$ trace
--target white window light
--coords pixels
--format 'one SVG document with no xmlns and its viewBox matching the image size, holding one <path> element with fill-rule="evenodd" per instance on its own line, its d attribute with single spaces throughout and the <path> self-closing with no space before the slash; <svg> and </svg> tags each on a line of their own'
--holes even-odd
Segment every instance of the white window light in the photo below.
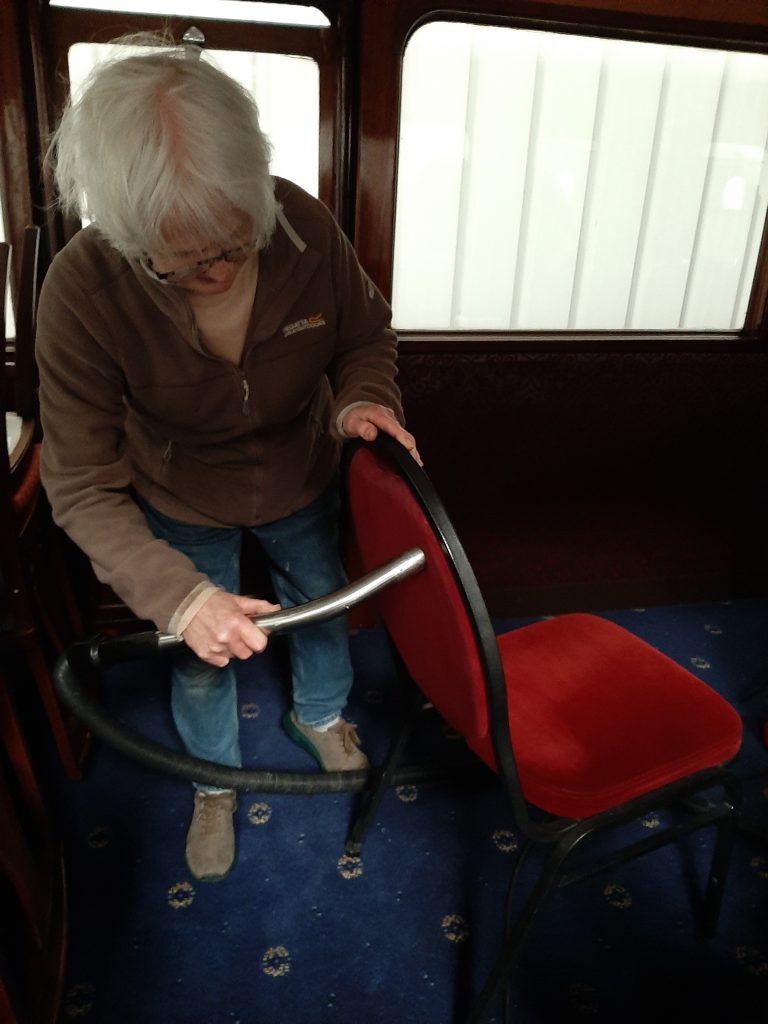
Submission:
<svg viewBox="0 0 768 1024">
<path fill-rule="evenodd" d="M 413 33 L 404 55 L 396 214 L 393 301 L 396 325 L 402 329 L 471 330 L 737 330 L 743 326 L 768 204 L 768 55 L 714 50 L 436 21 Z"/>
</svg>

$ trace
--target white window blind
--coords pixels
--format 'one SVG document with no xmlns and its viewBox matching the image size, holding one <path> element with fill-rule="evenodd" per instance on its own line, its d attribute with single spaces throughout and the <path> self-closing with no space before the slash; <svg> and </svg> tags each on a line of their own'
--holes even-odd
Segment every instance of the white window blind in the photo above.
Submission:
<svg viewBox="0 0 768 1024">
<path fill-rule="evenodd" d="M 436 21 L 416 31 L 404 56 L 395 235 L 393 302 L 396 326 L 407 329 L 584 330 L 731 330 L 743 326 L 768 200 L 768 56 Z"/>
</svg>

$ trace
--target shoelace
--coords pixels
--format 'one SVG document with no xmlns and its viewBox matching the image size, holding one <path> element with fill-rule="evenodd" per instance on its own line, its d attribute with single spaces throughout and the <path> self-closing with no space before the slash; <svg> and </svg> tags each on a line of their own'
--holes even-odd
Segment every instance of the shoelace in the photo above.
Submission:
<svg viewBox="0 0 768 1024">
<path fill-rule="evenodd" d="M 340 724 L 339 734 L 345 753 L 350 755 L 356 752 L 361 742 L 354 723 L 343 721 Z"/>
<path fill-rule="evenodd" d="M 217 831 L 220 823 L 221 819 L 225 819 L 230 812 L 224 805 L 223 801 L 204 796 L 197 803 L 196 812 L 200 821 L 201 832 L 205 835 L 209 835 Z"/>
</svg>

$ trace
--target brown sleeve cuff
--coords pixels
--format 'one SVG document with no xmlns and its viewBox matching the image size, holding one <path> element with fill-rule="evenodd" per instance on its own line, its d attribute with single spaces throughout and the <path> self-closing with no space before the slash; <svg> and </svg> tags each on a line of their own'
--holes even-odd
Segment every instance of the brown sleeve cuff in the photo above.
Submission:
<svg viewBox="0 0 768 1024">
<path fill-rule="evenodd" d="M 169 632 L 180 637 L 196 614 L 213 594 L 220 588 L 208 581 L 203 581 L 195 587 L 174 612 L 169 624 Z"/>
</svg>

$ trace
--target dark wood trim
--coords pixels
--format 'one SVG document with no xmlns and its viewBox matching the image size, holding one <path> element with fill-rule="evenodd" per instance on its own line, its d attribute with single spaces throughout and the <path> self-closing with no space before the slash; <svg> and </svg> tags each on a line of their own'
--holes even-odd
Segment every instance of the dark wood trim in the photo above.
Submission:
<svg viewBox="0 0 768 1024">
<path fill-rule="evenodd" d="M 0 4 L 0 96 L 2 100 L 2 116 L 0 120 L 0 199 L 2 203 L 9 243 L 15 256 L 12 260 L 11 280 L 12 294 L 17 296 L 21 277 L 21 254 L 24 228 L 34 222 L 33 209 L 33 189 L 30 160 L 31 149 L 30 138 L 33 121 L 25 87 L 22 47 L 23 17 L 17 4 Z"/>
<path fill-rule="evenodd" d="M 27 0 L 28 20 L 28 37 L 30 69 L 34 84 L 37 126 L 37 137 L 34 157 L 38 173 L 38 184 L 41 191 L 44 214 L 47 231 L 47 251 L 42 262 L 41 277 L 45 274 L 47 258 L 52 258 L 65 241 L 65 234 L 62 219 L 55 206 L 55 190 L 52 178 L 44 163 L 49 141 L 55 122 L 53 100 L 60 84 L 55 63 L 51 62 L 43 22 L 45 0 Z M 50 91 L 48 85 L 50 79 Z"/>
<path fill-rule="evenodd" d="M 643 352 L 656 353 L 768 353 L 768 339 L 758 331 L 735 333 L 650 332 L 630 331 L 621 333 L 580 331 L 551 332 L 516 331 L 507 333 L 495 332 L 398 331 L 399 347 L 402 354 L 426 354 L 468 352 L 479 354 L 573 353 L 588 352 L 613 353 Z"/>
<path fill-rule="evenodd" d="M 256 50 L 263 52 L 290 53 L 310 56 L 320 62 L 328 57 L 327 36 L 333 32 L 333 28 L 292 26 L 216 20 L 203 18 L 190 19 L 158 15 L 126 14 L 48 7 L 45 13 L 46 34 L 55 45 L 58 52 L 63 53 L 75 42 L 109 42 L 124 35 L 145 32 L 167 31 L 175 40 L 180 40 L 187 29 L 193 26 L 199 27 L 205 36 L 206 47 L 215 49 Z"/>
<path fill-rule="evenodd" d="M 651 38 L 667 38 L 694 44 L 705 40 L 718 45 L 768 43 L 768 12 L 762 0 L 655 0 L 527 0 L 483 0 L 482 5 L 464 0 L 395 0 L 390 6 L 395 17 L 396 30 L 404 39 L 421 24 L 434 18 L 509 23 L 537 23 L 540 28 L 549 30 L 588 31 L 641 35 Z"/>
<path fill-rule="evenodd" d="M 406 33 L 396 28 L 395 17 L 401 12 L 398 1 L 385 5 L 363 0 L 360 11 L 360 29 L 359 60 L 366 73 L 359 76 L 359 119 L 357 125 L 357 155 L 355 185 L 355 229 L 353 241 L 363 266 L 387 298 L 391 301 L 397 147 L 402 54 Z"/>
<path fill-rule="evenodd" d="M 342 79 L 340 64 L 341 48 L 336 30 L 325 30 L 323 54 L 322 61 L 318 60 L 319 70 L 319 139 L 318 166 L 319 197 L 338 217 L 342 204 L 338 160 L 342 147 L 341 141 L 342 135 L 341 119 L 343 118 Z"/>
<path fill-rule="evenodd" d="M 753 281 L 753 286 L 748 306 L 745 322 L 745 330 L 751 331 L 759 335 L 763 343 L 768 343 L 768 217 L 763 227 L 763 233 L 758 254 Z"/>
<path fill-rule="evenodd" d="M 340 225 L 350 238 L 354 234 L 355 200 L 354 177 L 356 162 L 356 129 L 358 113 L 359 37 L 359 12 L 356 0 L 340 0 L 337 26 L 338 56 L 338 79 L 335 148 L 334 159 L 337 172 L 335 214 Z"/>
</svg>

